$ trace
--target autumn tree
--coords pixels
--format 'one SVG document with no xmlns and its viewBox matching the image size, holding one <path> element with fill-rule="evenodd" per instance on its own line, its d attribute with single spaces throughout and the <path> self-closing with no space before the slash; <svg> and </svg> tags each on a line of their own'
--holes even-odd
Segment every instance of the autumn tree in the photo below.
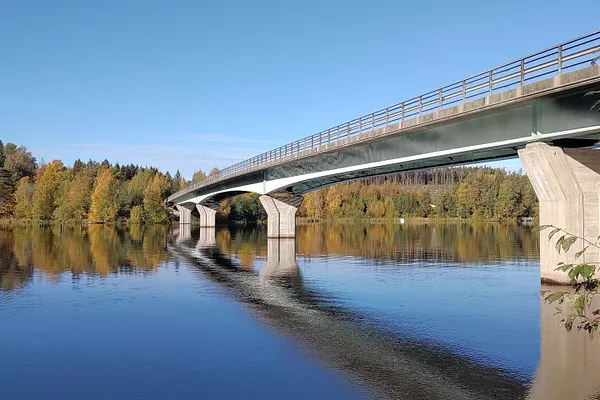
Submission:
<svg viewBox="0 0 600 400">
<path fill-rule="evenodd" d="M 90 208 L 92 188 L 92 180 L 81 169 L 80 173 L 76 174 L 71 181 L 68 182 L 66 191 L 63 195 L 59 197 L 56 210 L 54 212 L 54 219 L 61 221 L 77 220 L 81 220 L 87 217 Z"/>
<path fill-rule="evenodd" d="M 167 221 L 167 214 L 164 206 L 163 189 L 168 184 L 166 176 L 160 173 L 155 175 L 150 181 L 144 193 L 144 198 L 143 202 L 144 214 L 147 222 L 154 223 L 163 223 Z"/>
<path fill-rule="evenodd" d="M 501 183 L 496 203 L 496 208 L 498 217 L 503 220 L 518 217 L 522 212 L 523 208 L 520 201 L 521 193 L 518 183 L 513 179 L 506 179 Z"/>
<path fill-rule="evenodd" d="M 220 172 L 219 168 L 215 167 L 210 171 L 209 176 L 214 176 L 218 174 Z"/>
<path fill-rule="evenodd" d="M 52 219 L 53 213 L 56 206 L 55 202 L 60 180 L 60 174 L 64 167 L 62 162 L 58 160 L 55 160 L 41 167 L 36 177 L 35 186 L 33 197 L 33 219 L 48 220 Z"/>
<path fill-rule="evenodd" d="M 12 175 L 9 171 L 5 169 L 0 167 L 0 218 L 6 218 L 12 215 L 15 204 L 14 194 L 15 188 Z"/>
<path fill-rule="evenodd" d="M 142 206 L 137 205 L 133 207 L 132 208 L 130 214 L 129 223 L 134 224 L 142 224 L 145 220 L 145 214 Z"/>
<path fill-rule="evenodd" d="M 14 181 L 18 182 L 21 178 L 26 176 L 33 177 L 37 169 L 36 160 L 24 145 L 19 147 L 9 142 L 5 147 L 5 154 L 4 167 L 12 173 Z"/>
<path fill-rule="evenodd" d="M 190 182 L 194 183 L 199 182 L 205 180 L 207 176 L 205 172 L 200 169 L 195 172 L 194 173 L 192 177 L 192 181 Z"/>
<path fill-rule="evenodd" d="M 304 195 L 304 200 L 302 204 L 301 209 L 305 215 L 311 217 L 320 218 L 324 217 L 325 213 L 326 205 L 326 194 L 325 190 L 317 190 Z"/>
<path fill-rule="evenodd" d="M 33 214 L 33 206 L 34 184 L 30 177 L 27 176 L 20 179 L 15 194 L 15 204 L 14 213 L 15 217 L 23 219 L 28 219 L 32 218 Z"/>
<path fill-rule="evenodd" d="M 144 196 L 147 189 L 154 174 L 151 170 L 147 169 L 138 169 L 138 170 L 129 183 L 127 187 L 127 201 L 130 207 L 130 208 L 136 205 L 143 205 L 144 200 Z"/>
<path fill-rule="evenodd" d="M 119 208 L 119 184 L 116 178 L 114 177 L 113 172 L 110 168 L 105 168 L 100 170 L 95 182 L 91 200 L 91 204 L 89 218 L 91 222 L 98 223 L 105 223 L 114 221 L 116 219 Z"/>
</svg>

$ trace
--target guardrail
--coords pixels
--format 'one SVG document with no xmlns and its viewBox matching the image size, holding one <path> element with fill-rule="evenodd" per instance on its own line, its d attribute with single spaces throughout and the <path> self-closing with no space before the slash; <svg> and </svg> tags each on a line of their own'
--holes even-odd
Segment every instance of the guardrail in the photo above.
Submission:
<svg viewBox="0 0 600 400">
<path fill-rule="evenodd" d="M 167 201 L 211 184 L 284 158 L 326 145 L 335 144 L 357 135 L 461 104 L 555 76 L 594 64 L 598 58 L 596 54 L 600 52 L 600 31 L 591 33 L 500 66 L 410 99 L 360 117 L 245 160 L 228 167 L 200 182 L 195 183 L 170 196 Z"/>
</svg>

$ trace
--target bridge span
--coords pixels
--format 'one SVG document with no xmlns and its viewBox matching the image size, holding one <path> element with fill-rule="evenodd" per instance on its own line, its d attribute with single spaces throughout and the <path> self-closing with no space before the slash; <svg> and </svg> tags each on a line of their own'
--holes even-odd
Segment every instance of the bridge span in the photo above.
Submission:
<svg viewBox="0 0 600 400">
<path fill-rule="evenodd" d="M 600 217 L 598 193 L 600 186 L 600 153 L 591 147 L 600 139 L 600 112 L 589 112 L 596 99 L 584 95 L 600 85 L 600 67 L 597 63 L 600 52 L 600 30 L 569 41 L 363 116 L 250 158 L 226 168 L 220 172 L 171 195 L 166 201 L 178 210 L 181 223 L 190 223 L 193 209 L 199 213 L 201 226 L 214 226 L 218 202 L 241 193 L 253 192 L 261 195 L 260 200 L 268 214 L 268 237 L 295 237 L 295 214 L 302 201 L 302 194 L 325 186 L 364 177 L 519 156 L 540 200 L 540 223 L 560 226 L 573 233 L 596 239 L 600 233 Z M 572 261 L 581 246 L 574 245 L 567 254 L 557 255 L 552 242 L 547 241 L 541 233 L 541 273 L 543 281 L 565 282 L 564 274 L 553 270 L 559 261 Z M 590 250 L 584 254 L 585 262 L 600 262 L 600 252 Z"/>
</svg>

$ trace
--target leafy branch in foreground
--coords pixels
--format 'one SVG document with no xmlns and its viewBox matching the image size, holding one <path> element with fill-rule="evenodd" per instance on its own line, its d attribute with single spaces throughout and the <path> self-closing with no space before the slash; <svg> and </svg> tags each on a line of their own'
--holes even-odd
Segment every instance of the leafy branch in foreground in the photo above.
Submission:
<svg viewBox="0 0 600 400">
<path fill-rule="evenodd" d="M 588 263 L 568 264 L 560 262 L 555 270 L 567 273 L 571 282 L 573 292 L 562 291 L 558 292 L 541 291 L 545 303 L 549 304 L 558 303 L 556 314 L 564 314 L 560 325 L 570 332 L 574 325 L 578 331 L 584 330 L 588 332 L 590 339 L 594 338 L 600 325 L 600 309 L 592 310 L 592 300 L 597 293 L 600 285 L 600 279 L 596 277 L 597 267 Z M 548 241 L 558 234 L 561 235 L 556 242 L 557 253 L 568 252 L 575 242 L 581 241 L 585 247 L 575 254 L 575 262 L 591 247 L 600 249 L 600 236 L 594 242 L 551 225 L 540 226 L 540 230 L 552 229 L 548 235 Z M 563 304 L 571 309 L 567 312 L 563 311 Z"/>
</svg>

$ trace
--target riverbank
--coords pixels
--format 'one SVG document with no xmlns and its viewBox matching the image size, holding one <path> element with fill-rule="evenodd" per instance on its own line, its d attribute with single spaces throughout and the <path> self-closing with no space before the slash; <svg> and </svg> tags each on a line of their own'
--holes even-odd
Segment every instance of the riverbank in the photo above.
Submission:
<svg viewBox="0 0 600 400">
<path fill-rule="evenodd" d="M 383 224 L 388 223 L 393 224 L 416 223 L 420 224 L 427 223 L 504 223 L 524 225 L 538 225 L 540 221 L 536 218 L 525 218 L 513 220 L 480 219 L 470 218 L 456 218 L 434 217 L 429 218 L 421 217 L 393 218 L 326 218 L 304 217 L 297 217 L 295 222 L 299 225 L 304 225 L 317 223 L 330 224 L 336 223 L 349 224 L 357 223 L 360 224 Z M 27 226 L 31 225 L 50 226 L 56 225 L 75 226 L 80 225 L 84 226 L 93 225 L 97 225 L 88 220 L 63 222 L 59 221 L 43 221 L 28 219 L 0 219 L 0 227 Z M 267 220 L 249 221 L 237 221 L 217 220 L 217 226 L 235 226 L 239 227 L 248 226 L 257 226 L 266 225 Z M 127 218 L 123 218 L 103 225 L 158 225 L 156 224 L 144 224 L 132 223 Z M 172 219 L 165 224 L 177 224 L 178 220 Z M 199 221 L 192 221 L 191 225 L 195 226 L 199 225 Z"/>
<path fill-rule="evenodd" d="M 334 223 L 360 223 L 373 224 L 390 223 L 394 224 L 415 223 L 504 223 L 524 225 L 535 225 L 539 224 L 539 220 L 536 218 L 524 218 L 507 220 L 489 219 L 463 218 L 430 217 L 432 218 L 420 217 L 394 218 L 326 218 L 304 217 L 297 217 L 295 222 L 299 225 L 318 223 L 323 223 L 327 224 Z"/>
</svg>

